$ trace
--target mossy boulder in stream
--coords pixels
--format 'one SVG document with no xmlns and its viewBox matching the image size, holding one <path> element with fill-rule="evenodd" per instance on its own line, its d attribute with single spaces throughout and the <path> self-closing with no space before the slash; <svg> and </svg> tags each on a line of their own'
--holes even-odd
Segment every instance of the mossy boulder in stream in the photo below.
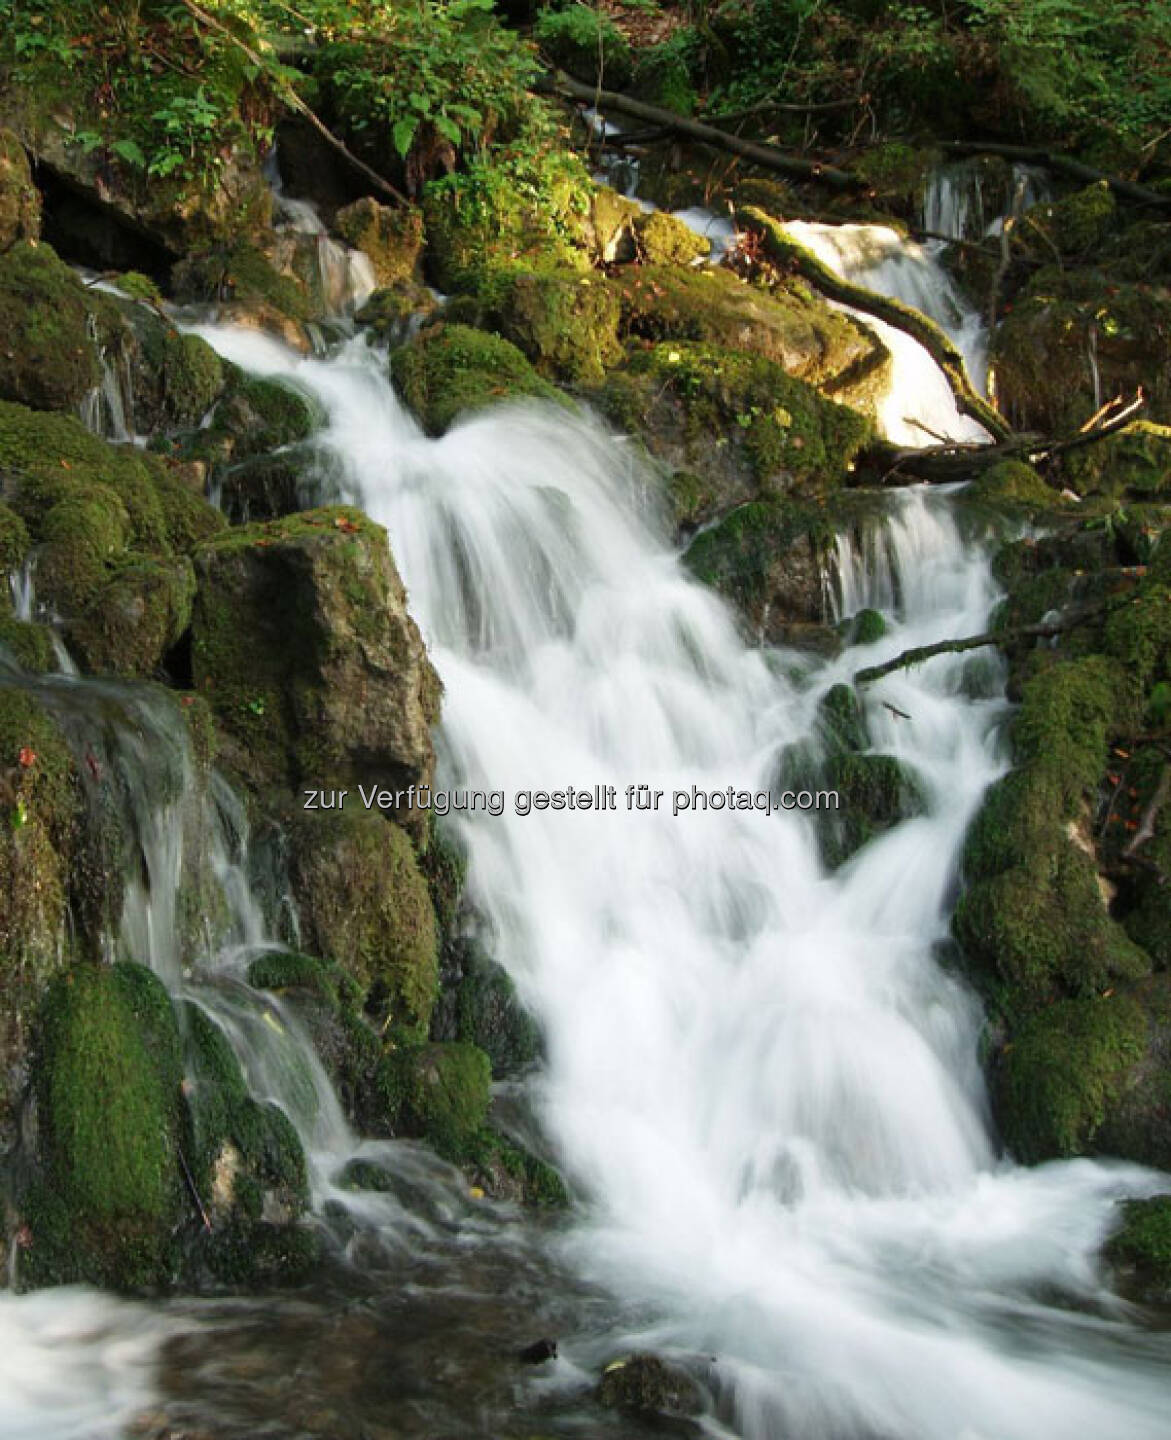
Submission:
<svg viewBox="0 0 1171 1440">
<path fill-rule="evenodd" d="M 430 894 L 406 830 L 377 814 L 354 807 L 331 813 L 299 813 L 292 831 L 291 875 L 298 902 L 305 945 L 340 965 L 359 984 L 364 1007 L 382 1023 L 390 1022 L 421 1039 L 426 1034 L 438 988 L 437 932 Z"/>
<path fill-rule="evenodd" d="M 0 331 L 5 339 L 0 347 L 0 399 L 19 402 L 40 409 L 74 411 L 102 379 L 101 352 L 104 341 L 121 329 L 120 316 L 108 297 L 88 292 L 73 271 L 46 245 L 22 241 L 0 256 Z"/>
<path fill-rule="evenodd" d="M 604 277 L 567 268 L 531 269 L 523 265 L 498 270 L 484 290 L 486 310 L 503 336 L 523 350 L 540 373 L 552 379 L 581 384 L 598 383 L 605 372 L 623 357 L 618 335 L 620 305 Z"/>
<path fill-rule="evenodd" d="M 178 1032 L 169 997 L 157 977 L 139 966 L 79 966 L 59 977 L 45 994 L 37 1075 L 39 1178 L 20 1203 L 32 1238 L 22 1261 L 22 1280 L 36 1284 L 84 1281 L 122 1290 L 160 1287 L 170 1282 L 177 1260 L 174 1236 L 186 1200 L 178 1156 L 182 1124 L 182 1064 Z"/>
<path fill-rule="evenodd" d="M 841 488 L 858 451 L 874 433 L 870 422 L 855 410 L 823 398 L 812 386 L 787 374 L 781 365 L 764 357 L 679 341 L 634 354 L 628 367 L 611 373 L 594 400 L 614 424 L 642 440 L 651 456 L 672 470 L 701 478 L 689 493 L 679 494 L 678 518 L 689 526 L 705 523 L 743 501 L 817 494 Z M 772 531 L 787 513 L 753 506 L 739 521 L 728 519 L 743 539 L 760 526 Z"/>
<path fill-rule="evenodd" d="M 336 213 L 333 227 L 349 245 L 365 254 L 372 264 L 377 285 L 384 287 L 412 280 L 419 267 L 423 247 L 424 231 L 422 212 L 413 208 L 391 208 L 379 204 L 370 197 L 364 197 Z"/>
<path fill-rule="evenodd" d="M 427 1140 L 442 1156 L 456 1163 L 474 1159 L 486 1125 L 490 1096 L 491 1066 L 487 1056 L 473 1044 L 455 1042 L 444 1044 L 400 1045 L 389 1052 L 380 1065 L 376 1080 L 377 1095 L 385 1108 L 386 1121 L 394 1135 Z"/>
<path fill-rule="evenodd" d="M 634 226 L 640 260 L 650 265 L 687 265 L 710 256 L 711 242 L 694 231 L 678 218 L 662 211 L 654 211 L 637 219 Z"/>
<path fill-rule="evenodd" d="M 553 386 L 539 376 L 522 352 L 507 339 L 462 325 L 448 323 L 425 331 L 409 344 L 396 349 L 391 356 L 391 375 L 398 391 L 430 435 L 441 435 L 458 416 L 505 400 L 529 398 L 557 401 L 561 398 Z"/>
<path fill-rule="evenodd" d="M 331 789 L 383 777 L 395 786 L 430 781 L 435 758 L 429 729 L 438 717 L 440 686 L 412 617 L 382 528 L 357 511 L 338 506 L 301 513 L 272 522 L 233 529 L 194 551 L 197 586 L 193 618 L 192 664 L 196 688 L 205 695 L 236 746 L 234 767 L 252 781 L 285 779 L 311 787 Z"/>
<path fill-rule="evenodd" d="M 242 1285 L 296 1277 L 315 1256 L 313 1238 L 296 1225 L 310 1203 L 306 1159 L 295 1129 L 279 1106 L 252 1098 L 228 1039 L 216 1020 L 192 1001 L 182 1006 L 187 1112 L 187 1154 L 193 1185 L 211 1225 L 193 1246 L 192 1262 L 207 1266 L 219 1280 Z"/>
<path fill-rule="evenodd" d="M 1171 1195 L 1160 1195 L 1151 1198 L 1124 1202 L 1121 1207 L 1121 1225 L 1106 1244 L 1103 1253 L 1121 1282 L 1124 1293 L 1140 1302 L 1166 1306 L 1171 1300 Z"/>
</svg>

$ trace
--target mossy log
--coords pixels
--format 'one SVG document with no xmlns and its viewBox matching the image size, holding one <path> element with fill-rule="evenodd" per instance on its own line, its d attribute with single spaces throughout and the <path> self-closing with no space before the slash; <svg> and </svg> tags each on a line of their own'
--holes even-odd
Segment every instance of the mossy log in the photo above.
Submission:
<svg viewBox="0 0 1171 1440">
<path fill-rule="evenodd" d="M 628 115 L 667 130 L 739 155 L 766 169 L 801 180 L 817 181 L 837 190 L 854 190 L 865 193 L 871 189 L 870 182 L 864 178 L 822 163 L 791 155 L 774 147 L 747 140 L 711 125 L 629 97 L 619 92 L 599 88 L 576 81 L 559 70 L 554 77 L 545 77 L 536 87 L 579 101 Z"/>
<path fill-rule="evenodd" d="M 774 262 L 800 274 L 828 298 L 880 319 L 909 335 L 925 348 L 940 367 L 953 393 L 960 412 L 978 422 L 998 441 L 1010 440 L 1013 432 L 1003 417 L 976 392 L 966 373 L 963 356 L 941 327 L 918 311 L 896 299 L 876 294 L 840 277 L 806 248 L 785 234 L 781 224 L 758 208 L 749 206 L 737 213 L 762 240 L 766 252 Z"/>
</svg>

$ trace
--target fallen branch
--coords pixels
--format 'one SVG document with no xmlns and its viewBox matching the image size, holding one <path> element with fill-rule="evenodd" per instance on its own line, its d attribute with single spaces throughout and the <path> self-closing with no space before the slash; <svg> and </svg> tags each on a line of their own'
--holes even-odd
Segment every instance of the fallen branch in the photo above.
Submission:
<svg viewBox="0 0 1171 1440">
<path fill-rule="evenodd" d="M 977 474 L 1006 460 L 1018 459 L 1033 465 L 1043 464 L 1071 450 L 1101 441 L 1125 428 L 1146 403 L 1144 392 L 1140 389 L 1133 398 L 1115 397 L 1073 435 L 1049 441 L 1034 433 L 1016 435 L 994 444 L 955 442 L 915 449 L 897 448 L 882 441 L 870 446 L 859 468 L 859 474 L 880 469 L 879 484 L 900 485 L 914 483 L 947 484 L 971 480 Z"/>
<path fill-rule="evenodd" d="M 398 204 L 405 206 L 409 204 L 405 196 L 376 171 L 352 153 L 342 140 L 329 129 L 301 98 L 289 83 L 279 82 L 279 91 L 284 102 L 311 125 L 327 144 L 336 151 L 373 186 Z M 263 71 L 269 68 L 262 57 L 237 36 L 230 29 L 191 0 L 180 0 L 184 7 L 197 22 L 210 28 L 238 49 L 254 66 Z"/>
<path fill-rule="evenodd" d="M 980 648 L 1007 646 L 1020 640 L 1052 638 L 1097 618 L 1118 606 L 1118 602 L 1099 605 L 1081 610 L 1051 622 L 1046 622 L 940 642 L 907 650 L 888 662 L 859 670 L 854 677 L 855 686 L 871 683 L 901 669 L 917 665 L 943 653 L 960 653 Z"/>
<path fill-rule="evenodd" d="M 943 142 L 940 149 L 953 154 L 988 154 L 1041 166 L 1089 182 L 1105 181 L 1117 195 L 1140 204 L 1166 209 L 1171 207 L 1171 196 L 1109 174 L 1060 154 L 1042 148 L 986 142 Z"/>
<path fill-rule="evenodd" d="M 996 439 L 1006 441 L 1013 433 L 1004 418 L 977 393 L 967 376 L 962 355 L 941 327 L 920 312 L 895 299 L 875 294 L 840 277 L 807 249 L 788 236 L 778 222 L 758 208 L 748 207 L 737 213 L 762 239 L 766 251 L 774 262 L 798 272 L 827 297 L 882 320 L 908 334 L 924 347 L 940 367 L 951 388 L 959 411 L 977 421 Z"/>
<path fill-rule="evenodd" d="M 589 104 L 601 109 L 618 112 L 670 130 L 675 133 L 737 154 L 764 168 L 798 179 L 818 181 L 838 190 L 854 189 L 865 192 L 871 189 L 869 181 L 834 167 L 790 155 L 774 147 L 747 140 L 706 123 L 690 119 L 665 109 L 632 99 L 618 92 L 595 88 L 577 81 L 559 71 L 555 76 L 539 79 L 536 88 Z"/>
</svg>

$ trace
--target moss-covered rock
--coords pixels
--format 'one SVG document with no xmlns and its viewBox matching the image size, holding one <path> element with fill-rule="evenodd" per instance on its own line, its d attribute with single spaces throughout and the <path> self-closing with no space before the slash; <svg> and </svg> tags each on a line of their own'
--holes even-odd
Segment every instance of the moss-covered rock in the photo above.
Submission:
<svg viewBox="0 0 1171 1440">
<path fill-rule="evenodd" d="M 9 572 L 19 570 L 29 550 L 30 540 L 27 527 L 21 517 L 7 505 L 0 503 L 0 571 Z"/>
<path fill-rule="evenodd" d="M 1110 185 L 1103 179 L 1057 201 L 1047 201 L 1027 209 L 1011 228 L 1013 247 L 1039 263 L 1050 264 L 1054 257 L 1095 259 L 1107 237 L 1116 224 L 1117 206 Z"/>
<path fill-rule="evenodd" d="M 1025 1163 L 1098 1151 L 1098 1137 L 1147 1052 L 1147 1025 L 1142 1006 L 1129 994 L 1061 1001 L 1024 1021 L 996 1062 L 994 1094 L 995 1110 L 1006 1144 Z"/>
<path fill-rule="evenodd" d="M 235 375 L 227 394 L 217 407 L 207 433 L 208 441 L 222 454 L 237 460 L 264 455 L 275 450 L 307 439 L 320 422 L 320 416 L 309 397 L 292 385 L 273 379 Z"/>
<path fill-rule="evenodd" d="M 255 243 L 243 243 L 190 250 L 172 270 L 171 287 L 174 298 L 178 301 L 203 304 L 218 302 L 229 307 L 227 313 L 235 318 L 242 312 L 250 312 L 263 325 L 266 311 L 299 323 L 319 317 L 320 310 L 304 281 L 282 272 Z"/>
<path fill-rule="evenodd" d="M 869 645 L 881 640 L 887 634 L 887 622 L 880 612 L 872 608 L 864 608 L 852 617 L 847 624 L 846 634 L 849 643 L 856 645 Z"/>
<path fill-rule="evenodd" d="M 1067 271 L 1053 265 L 1036 273 L 993 335 L 991 358 L 1000 405 L 1016 427 L 1051 434 L 1072 433 L 1098 409 L 1100 395 L 1133 394 L 1141 385 L 1148 400 L 1150 418 L 1163 424 L 1171 420 L 1171 297 L 1160 287 L 1115 282 L 1097 272 Z"/>
<path fill-rule="evenodd" d="M 79 787 L 65 736 L 32 689 L 0 673 L 0 889 L 0 1152 L 13 1140 L 16 1105 L 28 1079 L 32 1025 L 45 983 L 63 964 L 73 841 L 79 809 Z"/>
<path fill-rule="evenodd" d="M 21 670 L 33 674 L 43 674 L 56 669 L 56 659 L 53 643 L 53 633 L 49 627 L 35 623 L 21 621 L 7 615 L 0 615 L 0 652 L 4 652 Z"/>
<path fill-rule="evenodd" d="M 26 1195 L 22 1206 L 33 1240 L 26 1253 L 23 1279 L 36 1283 L 83 1280 L 123 1290 L 165 1285 L 176 1263 L 173 1235 L 184 1205 L 184 1193 L 178 1158 L 181 1129 L 181 1063 L 178 1031 L 168 995 L 154 974 L 135 965 L 77 967 L 56 980 L 45 996 L 38 1073 L 38 1137 L 43 1180 Z"/>
<path fill-rule="evenodd" d="M 651 1417 L 678 1417 L 698 1414 L 703 1409 L 699 1386 L 682 1368 L 668 1364 L 655 1355 L 642 1353 L 612 1362 L 604 1370 L 597 1392 L 599 1402 L 603 1407 L 645 1419 Z"/>
<path fill-rule="evenodd" d="M 345 808 L 335 813 L 299 813 L 293 829 L 292 876 L 306 945 L 340 965 L 359 985 L 368 1011 L 419 1038 L 425 1037 L 437 994 L 438 968 L 436 922 L 428 888 L 407 833 L 375 813 Z"/>
<path fill-rule="evenodd" d="M 693 261 L 708 258 L 711 248 L 710 241 L 698 235 L 681 220 L 663 211 L 655 211 L 639 217 L 634 224 L 640 258 L 650 265 L 690 265 Z"/>
<path fill-rule="evenodd" d="M 508 340 L 462 325 L 445 324 L 428 330 L 391 354 L 391 374 L 397 389 L 430 435 L 442 434 L 459 415 L 505 400 L 524 398 L 559 400 L 558 392 L 535 371 L 523 353 Z"/>
<path fill-rule="evenodd" d="M 69 636 L 79 662 L 91 673 L 114 673 L 133 676 L 150 676 L 190 626 L 195 592 L 195 576 L 191 560 L 186 555 L 164 559 L 128 554 L 96 593 L 85 612 L 69 626 Z"/>
<path fill-rule="evenodd" d="M 789 374 L 816 384 L 824 392 L 864 408 L 884 391 L 889 369 L 889 355 L 879 340 L 851 318 L 833 309 L 798 281 L 769 290 L 739 280 L 729 271 L 707 267 L 694 270 L 650 264 L 622 271 L 613 281 L 622 302 L 622 334 L 645 340 L 683 340 L 757 354 L 775 362 Z"/>
<path fill-rule="evenodd" d="M 985 506 L 995 510 L 1011 513 L 1037 514 L 1053 510 L 1061 504 L 1060 494 L 1049 487 L 1033 467 L 1021 461 L 1004 460 L 982 472 L 962 493 L 964 503 Z"/>
<path fill-rule="evenodd" d="M 357 324 L 367 327 L 371 339 L 390 347 L 404 344 L 419 326 L 432 318 L 440 305 L 435 294 L 423 284 L 407 280 L 376 290 L 355 313 Z"/>
<path fill-rule="evenodd" d="M 429 728 L 438 718 L 440 687 L 413 619 L 382 528 L 357 511 L 338 507 L 300 513 L 277 521 L 230 530 L 194 551 L 197 588 L 193 616 L 192 666 L 195 683 L 237 745 L 236 766 L 252 783 L 283 778 L 327 790 L 384 775 L 397 784 L 430 782 L 435 758 Z"/>
<path fill-rule="evenodd" d="M 457 1163 L 475 1159 L 486 1125 L 490 1096 L 491 1067 L 487 1056 L 473 1044 L 454 1042 L 445 1044 L 400 1045 L 389 1052 L 380 1064 L 375 1084 L 389 1125 L 395 1135 L 426 1140 L 445 1158 Z"/>
<path fill-rule="evenodd" d="M 416 275 L 422 254 L 424 234 L 422 212 L 414 208 L 393 209 L 379 204 L 369 197 L 364 197 L 336 213 L 333 227 L 346 243 L 365 254 L 371 262 L 378 285 L 385 287 L 411 281 Z"/>
<path fill-rule="evenodd" d="M 1118 501 L 1131 502 L 1152 499 L 1164 500 L 1171 492 L 1171 427 L 1146 421 L 1135 421 L 1117 433 L 1091 445 L 1067 452 L 1062 461 L 1063 479 L 1079 494 L 1085 496 L 1104 496 Z"/>
<path fill-rule="evenodd" d="M 837 808 L 819 812 L 819 838 L 823 859 L 831 868 L 841 864 L 863 846 L 901 821 L 922 814 L 926 809 L 926 799 L 922 786 L 908 767 L 892 756 L 876 754 L 847 754 L 830 754 L 822 771 L 823 783 L 815 788 L 835 791 L 840 799 Z"/>
<path fill-rule="evenodd" d="M 614 424 L 641 439 L 652 456 L 673 470 L 702 477 L 701 492 L 687 497 L 687 524 L 705 523 L 744 500 L 789 497 L 791 492 L 819 493 L 840 487 L 855 456 L 873 432 L 870 423 L 856 411 L 824 398 L 811 386 L 787 374 L 779 364 L 759 356 L 678 341 L 635 354 L 627 368 L 612 373 L 595 399 Z M 771 513 L 754 509 L 738 521 L 728 516 L 736 530 L 756 529 Z M 767 519 L 768 528 L 776 528 L 774 517 Z"/>
<path fill-rule="evenodd" d="M 582 384 L 599 383 L 605 371 L 620 361 L 623 352 L 618 336 L 620 308 L 618 298 L 602 277 L 567 269 L 530 269 L 521 265 L 498 271 L 485 291 L 488 308 L 502 336 L 517 345 L 533 362 L 538 371 L 549 378 Z"/>
<path fill-rule="evenodd" d="M 277 1263 L 282 1250 L 279 1232 L 291 1231 L 308 1206 L 308 1172 L 297 1131 L 280 1107 L 253 1099 L 225 1033 L 207 1012 L 189 1000 L 183 1007 L 184 1094 L 187 1104 L 187 1160 L 195 1187 L 212 1226 L 196 1246 L 196 1259 L 224 1281 L 251 1284 L 260 1279 L 273 1279 L 275 1270 L 297 1273 L 304 1267 L 305 1249 L 287 1233 L 284 1264 Z"/>
<path fill-rule="evenodd" d="M 121 328 L 117 311 L 107 298 L 88 291 L 48 245 L 20 241 L 0 257 L 0 331 L 5 337 L 0 353 L 0 398 L 47 410 L 76 410 L 84 398 L 101 382 L 101 340 Z"/>
<path fill-rule="evenodd" d="M 817 508 L 789 501 L 754 501 L 738 507 L 716 525 L 699 534 L 684 554 L 684 563 L 696 578 L 718 590 L 736 605 L 761 639 L 781 641 L 783 627 L 794 622 L 815 623 L 826 619 L 825 590 L 822 582 L 823 564 L 833 543 L 832 523 Z"/>
<path fill-rule="evenodd" d="M 1126 1294 L 1140 1302 L 1163 1305 L 1171 1301 L 1171 1194 L 1124 1202 L 1121 1207 L 1121 1225 L 1104 1247 L 1103 1255 L 1113 1268 Z"/>
<path fill-rule="evenodd" d="M 488 956 L 474 940 L 461 938 L 448 941 L 442 952 L 441 995 L 432 1019 L 430 1037 L 436 1041 L 457 1040 L 473 1044 L 488 1055 L 494 1080 L 509 1077 L 525 1069 L 540 1057 L 541 1037 L 534 1018 L 525 1010 L 506 971 Z"/>
<path fill-rule="evenodd" d="M 35 241 L 40 234 L 41 206 L 39 194 L 33 182 L 26 153 L 18 138 L 9 130 L 0 130 L 0 252 L 20 241 Z"/>
</svg>

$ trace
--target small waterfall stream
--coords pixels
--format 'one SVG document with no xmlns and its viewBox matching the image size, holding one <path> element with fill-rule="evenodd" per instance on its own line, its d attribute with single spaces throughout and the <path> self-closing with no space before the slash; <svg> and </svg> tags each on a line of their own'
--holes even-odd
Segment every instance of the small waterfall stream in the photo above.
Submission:
<svg viewBox="0 0 1171 1440">
<path fill-rule="evenodd" d="M 784 749 L 812 734 L 818 701 L 833 684 L 908 647 L 983 629 L 997 594 L 984 544 L 964 536 L 948 493 L 901 492 L 871 547 L 840 540 L 833 582 L 840 614 L 876 606 L 890 627 L 883 640 L 822 663 L 746 648 L 725 605 L 689 579 L 657 530 L 631 453 L 588 417 L 534 405 L 502 406 L 428 441 L 391 392 L 384 357 L 356 339 L 327 359 L 303 359 L 256 332 L 206 325 L 198 330 L 235 364 L 309 387 L 328 415 L 318 441 L 359 503 L 385 526 L 445 687 L 441 784 L 519 793 L 614 784 L 616 810 L 462 815 L 472 896 L 548 1044 L 537 1108 L 581 1200 L 566 1229 L 526 1238 L 440 1188 L 410 1145 L 372 1150 L 431 1203 L 429 1225 L 393 1196 L 342 1197 L 329 1176 L 356 1145 L 326 1087 L 299 1113 L 239 963 L 265 936 L 242 878 L 239 825 L 217 823 L 216 867 L 235 919 L 201 983 L 173 952 L 164 876 L 181 864 L 180 818 L 153 799 L 139 826 L 153 883 L 126 896 L 122 942 L 215 1014 L 245 1060 L 254 1091 L 281 1096 L 310 1144 L 319 1212 L 342 1203 L 411 1266 L 423 1252 L 440 1267 L 439 1291 L 379 1264 L 344 1281 L 372 1307 L 371 1282 L 397 1319 L 355 1330 L 348 1299 L 316 1329 L 300 1307 L 241 1301 L 230 1314 L 190 1306 L 132 1307 L 66 1294 L 0 1301 L 0 1361 L 19 1382 L 24 1409 L 0 1417 L 0 1436 L 96 1435 L 147 1398 L 147 1321 L 178 1347 L 165 1385 L 218 1434 L 357 1436 L 390 1413 L 403 1434 L 584 1434 L 574 1399 L 613 1354 L 644 1347 L 687 1363 L 712 1396 L 703 1433 L 754 1440 L 1029 1440 L 1092 1434 L 1104 1440 L 1154 1440 L 1165 1435 L 1167 1337 L 1140 1330 L 1104 1286 L 1094 1257 L 1120 1197 L 1152 1193 L 1166 1181 L 1134 1166 L 1083 1161 L 1023 1170 L 997 1158 L 978 1060 L 979 1004 L 941 961 L 964 831 L 987 785 L 1004 770 L 1002 676 L 947 654 L 870 688 L 865 703 L 873 747 L 914 767 L 928 806 L 828 874 L 808 815 L 672 803 L 678 795 L 769 789 Z M 870 227 L 804 227 L 803 239 L 845 272 L 913 300 L 960 334 L 968 322 L 929 255 Z M 563 1354 L 536 1382 L 503 1381 L 492 1329 L 506 1306 L 557 1317 Z M 908 416 L 953 434 L 966 425 L 914 355 L 895 345 L 896 378 L 884 417 L 889 434 L 922 443 Z M 345 1421 L 316 1429 L 281 1385 L 308 1365 L 310 1345 L 336 1356 L 341 1379 L 316 1364 L 312 1400 L 343 1382 Z M 68 1369 L 72 1394 L 50 1421 L 39 1383 L 54 1353 Z M 388 1377 L 384 1391 L 340 1362 L 348 1344 Z M 628 785 L 662 793 L 657 807 L 626 810 Z M 446 1365 L 420 1339 L 445 1322 Z M 261 1359 L 237 1375 L 227 1356 L 241 1346 Z"/>
</svg>

